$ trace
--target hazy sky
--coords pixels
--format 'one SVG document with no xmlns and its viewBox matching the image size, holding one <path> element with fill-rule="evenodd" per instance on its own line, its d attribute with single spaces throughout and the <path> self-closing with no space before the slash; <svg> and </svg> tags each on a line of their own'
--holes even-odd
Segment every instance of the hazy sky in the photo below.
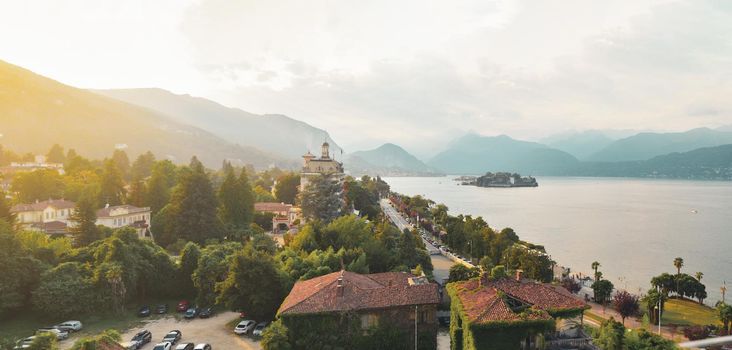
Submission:
<svg viewBox="0 0 732 350">
<path fill-rule="evenodd" d="M 517 138 L 537 139 L 556 132 L 597 128 L 675 130 L 732 123 L 732 1 L 665 1 L 661 0 L 461 1 L 350 1 L 124 0 L 0 0 L 0 58 L 72 85 L 91 88 L 158 87 L 208 98 L 255 113 L 281 113 L 326 129 L 347 151 L 391 141 L 423 154 L 441 146 L 445 140 L 471 130 L 485 135 L 508 134 Z"/>
</svg>

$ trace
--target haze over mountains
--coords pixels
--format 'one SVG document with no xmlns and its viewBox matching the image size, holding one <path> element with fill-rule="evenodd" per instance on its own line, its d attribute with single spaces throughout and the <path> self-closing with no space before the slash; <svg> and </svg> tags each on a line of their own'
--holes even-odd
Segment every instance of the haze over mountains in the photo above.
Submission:
<svg viewBox="0 0 732 350">
<path fill-rule="evenodd" d="M 446 174 L 482 174 L 488 171 L 508 171 L 531 175 L 635 176 L 726 178 L 732 168 L 732 148 L 725 146 L 732 144 L 732 124 L 714 129 L 700 128 L 682 132 L 642 132 L 630 135 L 628 130 L 593 130 L 557 135 L 545 138 L 542 143 L 517 140 L 507 136 L 481 136 L 472 132 L 454 140 L 443 150 L 425 162 L 395 144 L 387 143 L 375 149 L 355 152 L 341 156 L 339 147 L 326 131 L 282 115 L 257 115 L 201 98 L 174 94 L 161 89 L 85 90 L 68 86 L 0 60 L 0 143 L 19 152 L 45 153 L 55 142 L 91 158 L 107 157 L 117 145 L 124 144 L 132 156 L 150 150 L 159 156 L 183 163 L 196 154 L 207 166 L 217 168 L 224 159 L 261 168 L 274 165 L 292 169 L 297 168 L 302 154 L 309 150 L 317 155 L 321 142 L 329 141 L 333 155 L 344 160 L 347 170 L 354 175 L 415 176 Z"/>
<path fill-rule="evenodd" d="M 162 113 L 179 122 L 191 125 L 215 134 L 231 142 L 264 150 L 291 159 L 296 160 L 308 150 L 317 154 L 322 143 L 326 141 L 330 144 L 332 152 L 340 153 L 340 148 L 327 132 L 300 121 L 281 115 L 257 115 L 235 108 L 230 108 L 210 100 L 188 95 L 178 95 L 162 89 L 151 88 L 142 89 L 93 90 L 98 93 L 127 102 L 152 109 Z"/>
<path fill-rule="evenodd" d="M 150 150 L 161 158 L 167 157 L 179 162 L 186 162 L 195 154 L 207 165 L 219 167 L 223 159 L 263 167 L 275 164 L 287 165 L 288 161 L 281 157 L 250 147 L 236 145 L 200 128 L 181 123 L 161 113 L 66 85 L 0 60 L 0 125 L 1 143 L 18 152 L 32 152 L 44 155 L 52 145 L 57 143 L 88 157 L 101 158 L 109 156 L 117 145 L 124 144 L 131 156 Z"/>
</svg>

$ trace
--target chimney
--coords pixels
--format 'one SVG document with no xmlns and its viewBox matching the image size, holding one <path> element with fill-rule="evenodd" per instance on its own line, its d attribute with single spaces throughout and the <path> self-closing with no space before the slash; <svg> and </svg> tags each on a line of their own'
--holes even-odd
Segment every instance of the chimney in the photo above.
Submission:
<svg viewBox="0 0 732 350">
<path fill-rule="evenodd" d="M 516 281 L 520 282 L 522 279 L 523 270 L 519 269 L 517 269 L 516 272 Z"/>
<path fill-rule="evenodd" d="M 343 282 L 343 278 L 344 277 L 340 276 L 337 281 L 337 296 L 339 297 L 343 297 L 343 293 L 344 287 Z"/>
</svg>

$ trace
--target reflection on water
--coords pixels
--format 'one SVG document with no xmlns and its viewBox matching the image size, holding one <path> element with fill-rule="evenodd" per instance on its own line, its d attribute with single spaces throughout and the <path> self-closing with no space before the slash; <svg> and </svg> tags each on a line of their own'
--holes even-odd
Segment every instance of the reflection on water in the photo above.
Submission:
<svg viewBox="0 0 732 350">
<path fill-rule="evenodd" d="M 732 182 L 716 182 L 603 178 L 538 177 L 539 188 L 482 188 L 460 185 L 446 177 L 435 178 L 385 178 L 394 191 L 411 195 L 421 194 L 437 202 L 447 204 L 452 215 L 463 214 L 482 216 L 493 228 L 513 227 L 522 239 L 544 245 L 555 260 L 577 272 L 589 273 L 591 261 L 599 260 L 604 276 L 612 281 L 617 288 L 626 288 L 631 292 L 646 291 L 651 277 L 664 272 L 674 273 L 673 259 L 679 255 L 686 262 L 682 270 L 692 275 L 698 271 L 704 272 L 703 282 L 707 287 L 709 305 L 722 298 L 719 289 L 724 280 L 732 282 Z"/>
</svg>

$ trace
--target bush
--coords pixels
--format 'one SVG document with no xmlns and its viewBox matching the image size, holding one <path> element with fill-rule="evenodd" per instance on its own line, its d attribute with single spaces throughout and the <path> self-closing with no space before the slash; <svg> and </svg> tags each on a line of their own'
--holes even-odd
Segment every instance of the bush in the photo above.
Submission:
<svg viewBox="0 0 732 350">
<path fill-rule="evenodd" d="M 684 336 L 690 340 L 698 340 L 705 339 L 709 337 L 711 333 L 711 329 L 706 326 L 692 326 L 684 328 Z"/>
</svg>

